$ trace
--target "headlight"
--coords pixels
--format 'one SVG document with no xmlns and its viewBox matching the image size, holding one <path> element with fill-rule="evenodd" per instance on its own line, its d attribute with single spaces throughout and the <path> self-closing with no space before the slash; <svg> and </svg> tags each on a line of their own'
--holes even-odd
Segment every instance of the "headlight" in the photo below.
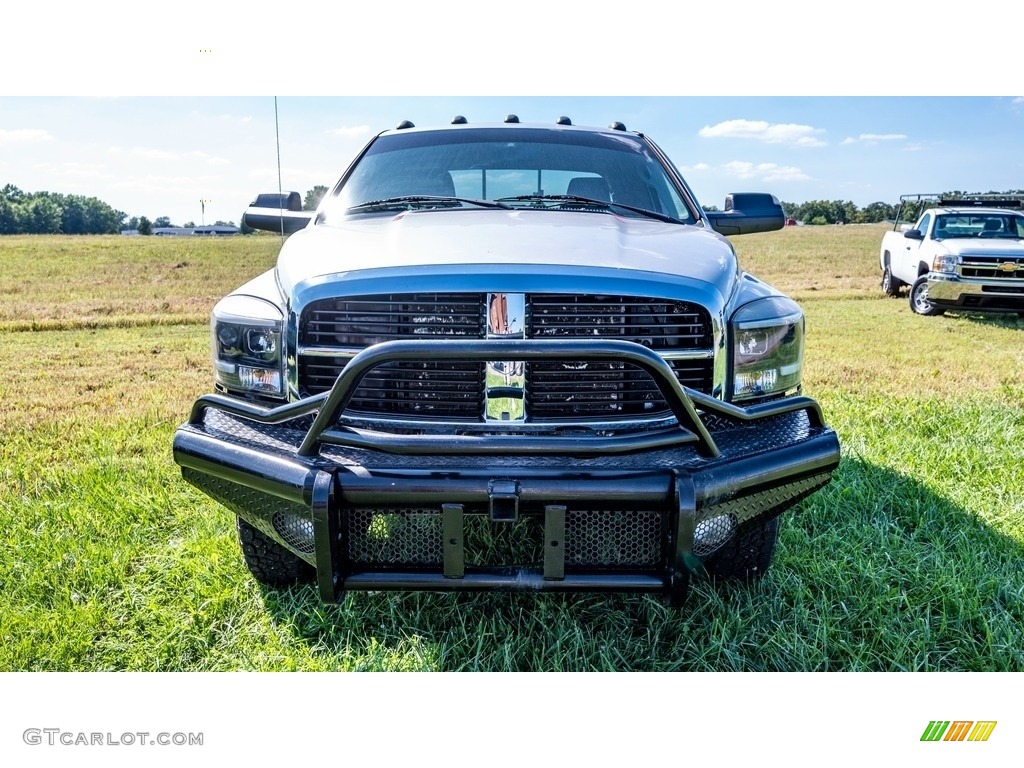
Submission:
<svg viewBox="0 0 1024 768">
<path fill-rule="evenodd" d="M 952 273 L 955 272 L 958 258 L 950 254 L 938 254 L 933 258 L 932 270 L 938 272 Z"/>
<path fill-rule="evenodd" d="M 229 391 L 236 393 L 249 393 L 270 396 L 283 395 L 282 314 L 276 306 L 264 300 L 248 296 L 228 296 L 214 307 L 211 319 L 211 342 L 216 382 Z"/>
<path fill-rule="evenodd" d="M 737 401 L 795 392 L 800 388 L 803 353 L 804 319 L 802 311 L 793 301 L 779 296 L 750 302 L 734 314 L 731 322 L 733 374 L 732 383 L 732 400 Z"/>
</svg>

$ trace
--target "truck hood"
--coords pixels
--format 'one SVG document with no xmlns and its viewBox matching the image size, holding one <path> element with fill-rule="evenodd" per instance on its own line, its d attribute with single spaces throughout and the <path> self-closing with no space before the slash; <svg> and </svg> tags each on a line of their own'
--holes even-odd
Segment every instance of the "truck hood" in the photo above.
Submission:
<svg viewBox="0 0 1024 768">
<path fill-rule="evenodd" d="M 524 267 L 609 271 L 617 270 L 675 276 L 686 282 L 695 281 L 727 298 L 739 275 L 732 243 L 712 230 L 595 212 L 463 209 L 402 212 L 398 215 L 379 215 L 348 219 L 328 225 L 313 225 L 294 234 L 286 241 L 278 258 L 277 277 L 284 295 L 292 295 L 299 284 L 364 270 L 411 270 L 465 266 L 467 271 L 507 266 L 512 274 Z"/>
<path fill-rule="evenodd" d="M 942 241 L 941 244 L 951 255 L 968 256 L 1019 257 L 1024 256 L 1024 240 L 998 239 L 985 239 L 981 240 L 962 238 L 950 238 Z"/>
</svg>

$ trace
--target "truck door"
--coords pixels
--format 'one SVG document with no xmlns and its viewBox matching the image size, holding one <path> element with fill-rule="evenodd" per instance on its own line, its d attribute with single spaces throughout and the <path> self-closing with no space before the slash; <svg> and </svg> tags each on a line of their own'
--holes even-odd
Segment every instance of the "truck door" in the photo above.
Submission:
<svg viewBox="0 0 1024 768">
<path fill-rule="evenodd" d="M 903 237 L 902 248 L 897 248 L 895 253 L 891 253 L 893 274 L 904 283 L 912 284 L 918 276 L 918 266 L 923 261 L 930 264 L 930 258 L 923 252 L 931 224 L 932 214 L 925 212 L 913 228 L 921 233 L 921 237 Z"/>
</svg>

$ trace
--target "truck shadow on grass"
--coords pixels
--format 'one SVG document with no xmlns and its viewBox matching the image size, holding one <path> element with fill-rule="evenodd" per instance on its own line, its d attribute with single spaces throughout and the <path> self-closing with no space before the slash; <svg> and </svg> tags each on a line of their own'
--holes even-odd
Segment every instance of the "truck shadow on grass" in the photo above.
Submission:
<svg viewBox="0 0 1024 768">
<path fill-rule="evenodd" d="M 1024 330 L 1024 318 L 1016 313 L 984 313 L 950 310 L 945 314 L 950 318 L 960 318 L 979 325 L 993 326 L 1015 330 Z"/>
<path fill-rule="evenodd" d="M 325 668 L 355 670 L 700 670 L 704 671 L 799 670 L 1024 670 L 1024 577 L 1021 542 L 993 528 L 911 478 L 861 460 L 845 458 L 830 484 L 785 517 L 775 562 L 765 579 L 752 587 L 695 581 L 683 610 L 672 610 L 652 596 L 494 593 L 350 593 L 341 606 L 322 605 L 314 587 L 262 591 L 265 607 L 278 625 L 287 628 Z"/>
</svg>

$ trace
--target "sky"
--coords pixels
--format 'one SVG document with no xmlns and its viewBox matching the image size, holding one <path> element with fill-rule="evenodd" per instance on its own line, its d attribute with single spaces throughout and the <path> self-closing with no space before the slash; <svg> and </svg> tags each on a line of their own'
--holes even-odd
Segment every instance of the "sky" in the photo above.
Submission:
<svg viewBox="0 0 1024 768">
<path fill-rule="evenodd" d="M 174 224 L 238 220 L 255 193 L 277 191 L 277 134 L 279 130 L 282 188 L 304 193 L 317 184 L 331 185 L 368 139 L 408 118 L 419 126 L 446 124 L 459 113 L 472 123 L 497 122 L 513 112 L 524 122 L 552 123 L 565 114 L 577 125 L 605 126 L 615 119 L 649 136 L 671 156 L 703 204 L 722 206 L 727 192 L 764 191 L 794 203 L 813 199 L 850 200 L 862 207 L 874 201 L 896 202 L 900 194 L 956 189 L 977 192 L 1024 188 L 1024 96 L 951 97 L 781 96 L 448 96 L 278 96 L 275 131 L 275 96 L 158 96 L 152 97 L 0 96 L 0 185 L 12 184 L 27 192 L 46 191 L 95 196 L 130 216 L 169 217 Z"/>
<path fill-rule="evenodd" d="M 789 203 L 817 199 L 896 202 L 903 193 L 1004 190 L 1024 187 L 1024 91 L 1019 76 L 1019 36 L 1011 24 L 955 39 L 955 55 L 934 69 L 914 66 L 914 50 L 926 50 L 931 68 L 951 31 L 935 13 L 902 20 L 883 0 L 864 0 L 840 19 L 822 17 L 823 5 L 805 0 L 778 5 L 736 0 L 727 6 L 647 5 L 640 11 L 618 4 L 605 7 L 526 0 L 500 5 L 465 0 L 349 5 L 308 0 L 288 13 L 267 0 L 211 4 L 192 0 L 143 6 L 115 0 L 74 3 L 56 0 L 44 23 L 28 3 L 5 10 L 7 76 L 0 79 L 0 186 L 98 197 L 129 216 L 168 217 L 176 224 L 237 220 L 256 193 L 278 190 L 275 96 L 278 121 L 282 188 L 304 193 L 317 184 L 331 185 L 371 136 L 408 118 L 420 126 L 446 123 L 458 113 L 479 124 L 515 113 L 524 122 L 550 123 L 565 114 L 577 125 L 605 126 L 615 119 L 648 135 L 672 157 L 703 204 L 721 206 L 729 192 L 766 191 Z M 991 0 L 986 13 L 1004 10 L 1014 19 L 1020 13 L 1007 0 Z"/>
</svg>

